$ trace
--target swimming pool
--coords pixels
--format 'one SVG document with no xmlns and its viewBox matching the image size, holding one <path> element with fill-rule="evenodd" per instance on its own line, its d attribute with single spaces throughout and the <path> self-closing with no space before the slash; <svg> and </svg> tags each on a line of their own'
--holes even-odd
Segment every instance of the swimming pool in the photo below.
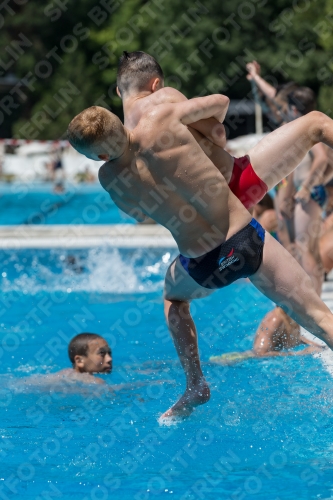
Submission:
<svg viewBox="0 0 333 500">
<path fill-rule="evenodd" d="M 50 224 L 90 224 L 131 223 L 136 222 L 117 208 L 108 194 L 97 184 L 88 185 L 67 183 L 64 193 L 54 193 L 52 183 L 42 183 L 26 184 L 14 183 L 12 184 L 0 184 L 1 193 L 0 200 L 0 225 L 25 224 L 29 225 Z"/>
<path fill-rule="evenodd" d="M 175 250 L 126 250 L 99 249 L 65 251 L 53 250 L 1 252 L 1 274 L 2 283 L 0 335 L 1 378 L 0 399 L 0 498 L 102 500 L 114 498 L 145 500 L 157 498 L 227 500 L 254 499 L 327 499 L 333 497 L 332 460 L 332 378 L 317 358 L 304 357 L 250 361 L 231 367 L 214 366 L 207 362 L 210 355 L 249 348 L 258 322 L 271 305 L 248 283 L 241 281 L 194 305 L 193 310 L 199 333 L 203 368 L 212 387 L 212 399 L 208 404 L 197 409 L 189 419 L 174 426 L 164 427 L 157 423 L 157 417 L 173 403 L 184 388 L 184 378 L 163 319 L 161 295 L 164 274 Z M 66 351 L 68 340 L 81 330 L 104 334 L 113 349 L 114 372 L 104 377 L 108 384 L 143 382 L 147 385 L 133 387 L 116 394 L 98 392 L 94 386 L 51 386 L 43 375 L 69 366 Z"/>
</svg>

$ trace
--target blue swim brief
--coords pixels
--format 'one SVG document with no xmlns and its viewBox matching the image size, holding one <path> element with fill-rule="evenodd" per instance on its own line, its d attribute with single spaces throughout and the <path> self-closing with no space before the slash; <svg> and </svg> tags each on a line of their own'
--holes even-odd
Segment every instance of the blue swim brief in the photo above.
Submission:
<svg viewBox="0 0 333 500">
<path fill-rule="evenodd" d="M 241 278 L 252 276 L 259 268 L 262 262 L 265 237 L 265 231 L 259 223 L 253 218 L 250 223 L 216 248 L 202 256 L 195 258 L 184 257 L 183 255 L 179 255 L 179 259 L 183 267 L 192 278 L 201 286 L 210 289 L 218 289 L 226 286 Z"/>
</svg>

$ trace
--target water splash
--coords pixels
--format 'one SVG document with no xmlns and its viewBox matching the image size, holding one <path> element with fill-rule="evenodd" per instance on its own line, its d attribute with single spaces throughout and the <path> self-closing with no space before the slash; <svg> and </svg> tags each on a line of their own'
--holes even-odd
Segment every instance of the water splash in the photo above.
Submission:
<svg viewBox="0 0 333 500">
<path fill-rule="evenodd" d="M 2 292 L 11 292 L 15 291 L 25 294 L 33 295 L 42 291 L 51 292 L 57 291 L 74 292 L 90 292 L 121 294 L 154 292 L 162 289 L 165 273 L 173 258 L 174 250 L 153 249 L 121 250 L 114 248 L 94 248 L 83 250 L 23 250 L 7 252 L 2 255 L 0 263 L 0 275 Z"/>
</svg>

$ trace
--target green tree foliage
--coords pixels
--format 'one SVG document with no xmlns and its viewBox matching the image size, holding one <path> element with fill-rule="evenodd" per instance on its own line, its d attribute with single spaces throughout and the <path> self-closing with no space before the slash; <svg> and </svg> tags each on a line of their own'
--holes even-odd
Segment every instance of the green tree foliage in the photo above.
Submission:
<svg viewBox="0 0 333 500">
<path fill-rule="evenodd" d="M 216 92 L 226 93 L 230 98 L 241 99 L 250 97 L 250 86 L 246 78 L 245 63 L 254 58 L 262 64 L 262 74 L 274 84 L 292 80 L 312 87 L 319 95 L 320 108 L 328 112 L 333 109 L 333 97 L 331 93 L 333 62 L 333 0 L 275 0 L 236 0 L 225 2 L 218 0 L 105 0 L 51 1 L 43 6 L 36 0 L 31 0 L 22 6 L 13 4 L 11 13 L 6 13 L 0 32 L 1 59 L 0 78 L 12 73 L 20 80 L 21 93 L 0 86 L 3 116 L 12 126 L 13 134 L 18 137 L 45 139 L 63 137 L 69 120 L 84 108 L 97 103 L 109 107 L 122 118 L 121 102 L 115 92 L 116 68 L 118 58 L 123 50 L 144 50 L 155 56 L 164 69 L 167 84 L 178 88 L 189 97 Z"/>
</svg>

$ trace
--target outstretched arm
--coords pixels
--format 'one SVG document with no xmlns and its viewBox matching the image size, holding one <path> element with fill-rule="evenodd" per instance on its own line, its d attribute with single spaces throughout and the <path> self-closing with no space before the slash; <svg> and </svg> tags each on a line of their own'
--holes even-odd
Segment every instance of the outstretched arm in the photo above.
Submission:
<svg viewBox="0 0 333 500">
<path fill-rule="evenodd" d="M 325 348 L 318 345 L 313 345 L 306 348 L 301 351 L 268 351 L 264 353 L 260 354 L 253 351 L 249 351 L 237 352 L 226 353 L 220 356 L 214 356 L 209 359 L 209 361 L 216 364 L 220 364 L 225 366 L 229 366 L 243 362 L 249 359 L 260 359 L 272 357 L 300 356 L 313 354 L 315 353 L 322 352 Z"/>
<path fill-rule="evenodd" d="M 260 74 L 260 66 L 256 61 L 252 61 L 245 66 L 248 72 L 247 79 L 253 81 L 261 91 L 264 95 L 271 99 L 275 97 L 276 93 L 276 89 L 262 78 Z"/>
<path fill-rule="evenodd" d="M 258 355 L 253 357 L 255 357 L 260 358 L 289 356 L 300 356 L 313 354 L 318 352 L 322 352 L 325 348 L 326 347 L 316 346 L 318 347 L 312 346 L 310 346 L 300 351 L 275 351 L 267 352 L 266 354 L 258 356 Z"/>
</svg>

